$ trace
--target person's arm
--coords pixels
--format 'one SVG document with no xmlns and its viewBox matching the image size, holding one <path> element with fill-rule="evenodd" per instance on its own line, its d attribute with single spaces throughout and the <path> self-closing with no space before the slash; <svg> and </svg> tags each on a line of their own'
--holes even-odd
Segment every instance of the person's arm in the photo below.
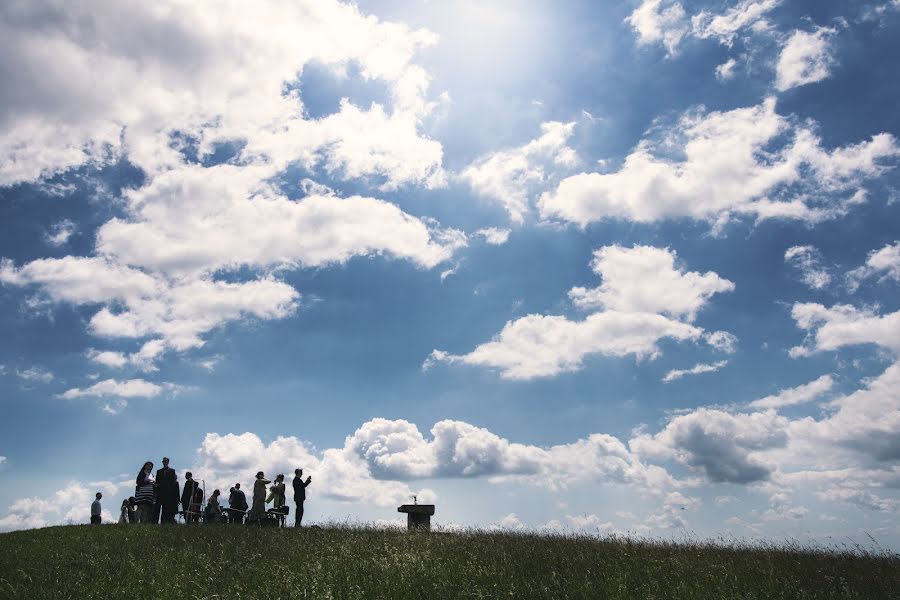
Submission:
<svg viewBox="0 0 900 600">
<path fill-rule="evenodd" d="M 304 488 L 308 486 L 311 482 L 311 476 L 308 476 L 304 484 Z"/>
</svg>

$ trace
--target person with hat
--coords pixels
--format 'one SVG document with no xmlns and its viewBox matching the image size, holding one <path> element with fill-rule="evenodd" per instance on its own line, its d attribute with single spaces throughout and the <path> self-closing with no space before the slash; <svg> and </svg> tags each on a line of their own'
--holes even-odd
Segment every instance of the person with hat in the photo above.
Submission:
<svg viewBox="0 0 900 600">
<path fill-rule="evenodd" d="M 267 485 L 271 482 L 265 478 L 263 471 L 256 473 L 256 479 L 254 483 L 252 505 L 247 522 L 260 522 L 265 514 L 266 510 L 266 499 Z"/>
</svg>

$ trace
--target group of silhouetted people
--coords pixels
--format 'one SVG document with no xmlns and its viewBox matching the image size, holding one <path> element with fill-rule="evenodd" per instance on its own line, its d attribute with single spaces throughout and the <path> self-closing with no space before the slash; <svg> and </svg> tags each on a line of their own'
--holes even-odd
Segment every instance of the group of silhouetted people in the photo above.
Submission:
<svg viewBox="0 0 900 600">
<path fill-rule="evenodd" d="M 222 507 L 220 503 L 220 491 L 216 488 L 210 496 L 204 509 L 204 489 L 193 477 L 192 472 L 186 472 L 184 486 L 180 486 L 176 472 L 169 465 L 169 459 L 165 457 L 161 460 L 164 466 L 153 473 L 153 463 L 148 460 L 137 474 L 135 495 L 122 501 L 119 523 L 175 524 L 177 515 L 182 514 L 186 523 L 258 523 L 273 522 L 284 527 L 287 515 L 285 475 L 281 474 L 276 476 L 274 483 L 266 478 L 262 471 L 257 472 L 253 488 L 252 506 L 248 506 L 246 495 L 238 482 L 229 490 L 228 507 Z M 296 469 L 293 484 L 296 511 L 295 526 L 301 527 L 307 488 L 311 481 L 311 477 L 302 478 L 303 469 Z M 101 495 L 98 491 L 91 507 L 91 524 L 101 524 Z M 274 504 L 270 510 L 265 507 L 268 503 Z"/>
</svg>

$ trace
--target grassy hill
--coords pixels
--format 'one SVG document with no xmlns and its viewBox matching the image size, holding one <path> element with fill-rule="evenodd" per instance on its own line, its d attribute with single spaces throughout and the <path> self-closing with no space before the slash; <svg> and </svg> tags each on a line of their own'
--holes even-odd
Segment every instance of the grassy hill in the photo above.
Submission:
<svg viewBox="0 0 900 600">
<path fill-rule="evenodd" d="M 617 539 L 480 532 L 412 534 L 402 531 L 339 527 L 317 530 L 269 529 L 235 526 L 69 526 L 0 534 L 0 598 L 128 598 L 222 598 L 235 599 L 258 598 L 592 598 L 676 599 L 727 598 L 858 598 L 863 599 L 900 598 L 900 559 L 897 555 L 834 551 L 812 551 L 799 548 L 745 548 L 703 544 L 669 544 Z"/>
</svg>

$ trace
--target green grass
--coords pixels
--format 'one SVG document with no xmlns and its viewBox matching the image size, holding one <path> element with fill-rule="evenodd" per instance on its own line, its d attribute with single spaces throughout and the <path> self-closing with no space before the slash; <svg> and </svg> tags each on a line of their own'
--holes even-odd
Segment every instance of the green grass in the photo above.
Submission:
<svg viewBox="0 0 900 600">
<path fill-rule="evenodd" d="M 857 598 L 861 599 L 900 598 L 900 557 L 884 552 L 875 553 L 859 550 L 813 550 L 796 547 L 752 547 L 694 542 L 676 544 L 625 539 L 481 532 L 414 534 L 401 531 L 351 527 L 294 530 L 233 526 L 69 526 L 0 534 L 0 598 L 95 598 L 99 599 L 176 598 L 269 598 L 592 598 L 677 599 L 768 598 Z"/>
</svg>

